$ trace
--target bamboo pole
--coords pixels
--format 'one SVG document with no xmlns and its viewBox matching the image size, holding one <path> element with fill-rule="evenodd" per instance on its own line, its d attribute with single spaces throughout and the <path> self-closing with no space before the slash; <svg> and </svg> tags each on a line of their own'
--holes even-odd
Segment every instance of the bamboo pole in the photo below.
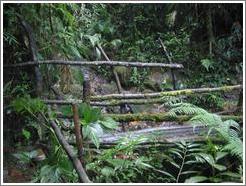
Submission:
<svg viewBox="0 0 246 186">
<path fill-rule="evenodd" d="M 98 66 L 102 65 L 117 66 L 136 67 L 142 68 L 149 67 L 154 67 L 173 68 L 183 68 L 183 65 L 181 64 L 168 64 L 163 62 L 159 63 L 152 63 L 134 62 L 115 61 L 73 61 L 55 60 L 44 60 L 42 61 L 31 61 L 15 64 L 11 64 L 5 65 L 2 67 L 7 68 L 21 67 L 30 66 L 35 66 L 41 64 L 61 65 L 65 65 L 86 66 Z"/>
</svg>

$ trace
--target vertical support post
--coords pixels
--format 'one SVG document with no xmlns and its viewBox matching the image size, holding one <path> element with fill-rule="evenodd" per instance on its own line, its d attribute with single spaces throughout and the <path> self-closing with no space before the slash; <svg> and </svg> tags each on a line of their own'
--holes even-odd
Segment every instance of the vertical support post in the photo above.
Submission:
<svg viewBox="0 0 246 186">
<path fill-rule="evenodd" d="M 242 88 L 239 94 L 239 97 L 236 111 L 239 112 L 242 110 L 243 104 L 243 90 Z"/>
<path fill-rule="evenodd" d="M 81 131 L 81 126 L 79 120 L 79 115 L 78 108 L 77 104 L 73 103 L 75 104 L 72 104 L 73 115 L 74 125 L 74 129 L 76 140 L 76 142 L 78 150 L 78 157 L 81 162 L 82 166 L 84 162 L 83 161 L 83 137 Z"/>
<path fill-rule="evenodd" d="M 90 74 L 88 69 L 84 67 L 84 68 L 81 69 L 81 71 L 83 75 L 84 79 L 83 77 L 83 99 L 85 103 L 89 104 L 90 102 L 91 91 L 90 78 Z"/>
</svg>

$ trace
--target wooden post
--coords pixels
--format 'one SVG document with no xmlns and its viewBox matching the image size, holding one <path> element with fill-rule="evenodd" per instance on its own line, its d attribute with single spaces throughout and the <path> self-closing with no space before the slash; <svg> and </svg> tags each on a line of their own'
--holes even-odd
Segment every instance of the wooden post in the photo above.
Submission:
<svg viewBox="0 0 246 186">
<path fill-rule="evenodd" d="M 237 107 L 236 112 L 239 112 L 243 110 L 242 107 L 243 109 L 243 90 L 242 88 L 239 94 L 239 97 Z"/>
<path fill-rule="evenodd" d="M 90 74 L 88 69 L 84 67 L 85 68 L 81 68 L 81 71 L 83 75 L 83 102 L 88 103 L 86 104 L 90 104 L 91 89 L 90 80 Z"/>
<path fill-rule="evenodd" d="M 72 104 L 73 116 L 74 125 L 74 129 L 76 140 L 76 142 L 78 150 L 78 157 L 80 160 L 82 165 L 84 164 L 83 159 L 83 137 L 81 133 L 81 125 L 79 121 L 79 119 L 78 106 L 76 104 Z"/>
</svg>

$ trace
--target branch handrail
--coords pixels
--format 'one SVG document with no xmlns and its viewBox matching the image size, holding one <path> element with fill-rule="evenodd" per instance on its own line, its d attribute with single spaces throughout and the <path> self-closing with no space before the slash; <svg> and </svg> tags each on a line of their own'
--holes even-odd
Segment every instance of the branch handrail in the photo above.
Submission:
<svg viewBox="0 0 246 186">
<path fill-rule="evenodd" d="M 112 94 L 96 96 L 91 96 L 90 100 L 90 105 L 95 106 L 116 106 L 124 103 L 135 104 L 145 104 L 162 103 L 166 101 L 161 99 L 162 96 L 179 96 L 190 95 L 199 93 L 199 94 L 211 92 L 230 92 L 230 91 L 242 89 L 242 85 L 234 85 L 232 86 L 225 86 L 213 88 L 206 88 L 188 89 L 160 92 L 155 93 L 135 94 Z M 45 99 L 44 102 L 48 104 L 72 104 L 76 103 L 78 104 L 83 102 L 84 100 L 77 99 L 63 100 L 51 100 Z M 107 100 L 109 101 L 104 101 Z M 99 102 L 102 101 L 104 102 Z"/>
<path fill-rule="evenodd" d="M 37 62 L 31 61 L 21 63 L 4 65 L 3 67 L 6 68 L 22 67 L 27 66 L 34 66 L 43 64 L 60 65 L 68 65 L 83 66 L 81 65 L 88 66 L 96 66 L 105 65 L 114 66 L 141 67 L 141 68 L 148 67 L 154 67 L 173 68 L 183 68 L 183 66 L 182 64 L 178 64 L 172 63 L 173 64 L 163 63 L 152 63 L 134 62 L 115 61 L 74 61 L 56 60 L 45 60 L 41 61 L 35 61 Z"/>
<path fill-rule="evenodd" d="M 99 101 L 111 99 L 141 99 L 152 98 L 156 98 L 164 96 L 172 96 L 185 95 L 189 95 L 198 93 L 217 92 L 230 92 L 230 91 L 242 89 L 244 87 L 241 85 L 232 85 L 230 86 L 224 86 L 213 88 L 200 88 L 186 89 L 170 91 L 157 92 L 153 93 L 146 93 L 128 94 L 111 94 L 105 95 L 91 96 L 91 100 L 94 101 Z"/>
</svg>

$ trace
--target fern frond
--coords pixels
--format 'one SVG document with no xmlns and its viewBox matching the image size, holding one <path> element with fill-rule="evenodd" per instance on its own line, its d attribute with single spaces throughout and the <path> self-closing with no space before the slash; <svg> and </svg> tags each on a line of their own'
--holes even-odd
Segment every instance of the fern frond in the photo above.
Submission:
<svg viewBox="0 0 246 186">
<path fill-rule="evenodd" d="M 182 103 L 182 99 L 180 97 L 168 96 L 163 96 L 162 98 L 161 96 L 161 101 L 162 99 L 164 103 L 163 106 L 166 106 L 171 107 L 176 104 L 181 103 Z"/>
<path fill-rule="evenodd" d="M 228 143 L 228 144 L 224 146 L 223 150 L 226 151 L 228 151 L 233 155 L 239 158 L 240 158 L 241 161 L 243 161 L 243 142 L 239 139 L 231 139 Z"/>
<path fill-rule="evenodd" d="M 209 112 L 205 112 L 201 114 L 199 114 L 195 116 L 190 119 L 192 125 L 193 124 L 201 124 L 207 126 L 215 127 L 221 125 L 223 122 L 219 116 L 215 114 L 207 113 Z"/>
<path fill-rule="evenodd" d="M 176 117 L 174 116 L 181 115 L 192 115 L 203 114 L 207 113 L 207 111 L 203 109 L 192 104 L 186 103 L 175 103 L 177 104 L 172 104 L 172 106 L 173 108 L 168 112 L 170 115 Z"/>
</svg>

